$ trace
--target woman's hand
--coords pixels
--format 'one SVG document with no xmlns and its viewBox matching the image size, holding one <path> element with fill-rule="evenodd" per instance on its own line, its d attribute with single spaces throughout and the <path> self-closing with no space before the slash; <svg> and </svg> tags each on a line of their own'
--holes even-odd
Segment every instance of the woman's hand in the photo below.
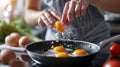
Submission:
<svg viewBox="0 0 120 67">
<path fill-rule="evenodd" d="M 48 9 L 50 10 L 45 10 L 42 12 L 41 13 L 39 18 L 38 19 L 38 24 L 42 26 L 43 27 L 47 27 L 45 26 L 52 28 L 54 27 L 56 21 L 61 19 L 61 18 L 58 14 L 53 11 L 54 10 Z"/>
<path fill-rule="evenodd" d="M 64 8 L 62 17 L 61 21 L 62 21 L 64 25 L 65 23 L 65 25 L 72 21 L 73 21 L 74 17 L 75 16 L 79 17 L 80 16 L 84 16 L 86 14 L 86 10 L 89 4 L 90 4 L 90 0 L 72 0 L 68 2 L 67 1 Z"/>
</svg>

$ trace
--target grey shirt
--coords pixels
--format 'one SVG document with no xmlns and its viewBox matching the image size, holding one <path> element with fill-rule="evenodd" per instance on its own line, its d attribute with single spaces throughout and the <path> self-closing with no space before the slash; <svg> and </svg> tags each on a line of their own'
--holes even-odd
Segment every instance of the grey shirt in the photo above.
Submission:
<svg viewBox="0 0 120 67">
<path fill-rule="evenodd" d="M 78 40 L 82 40 L 94 43 L 98 43 L 105 39 L 110 37 L 110 31 L 107 23 L 105 21 L 104 23 L 104 18 L 98 10 L 97 8 L 91 5 L 89 5 L 89 7 L 87 9 L 87 14 L 85 16 L 75 17 L 73 22 L 72 22 L 68 25 L 66 30 L 64 31 L 66 32 L 60 33 L 59 33 L 56 31 L 52 29 L 48 28 L 46 34 L 45 40 L 50 40 L 63 39 Z M 56 12 L 61 15 L 62 15 L 63 9 L 66 2 L 70 0 L 43 0 L 45 4 L 49 6 L 49 8 L 53 9 Z M 101 49 L 101 51 L 100 52 L 92 62 L 93 62 L 93 66 L 92 67 L 94 66 L 101 67 L 102 63 L 108 58 L 109 58 L 109 49 L 110 45 L 108 44 L 107 44 L 108 46 L 105 45 L 105 47 Z M 98 61 L 100 62 L 95 62 Z M 56 35 L 57 33 L 57 37 Z"/>
<path fill-rule="evenodd" d="M 64 31 L 66 32 L 60 33 L 59 33 L 54 30 L 49 28 L 47 31 L 46 38 L 46 40 L 57 39 L 65 39 L 78 40 L 82 40 L 91 42 L 96 43 L 97 43 L 103 40 L 104 39 L 108 38 L 110 36 L 109 33 L 110 33 L 109 30 L 108 26 L 106 22 L 104 22 L 104 18 L 97 9 L 93 6 L 89 5 L 88 9 L 87 10 L 87 14 L 85 16 L 77 17 L 75 15 L 74 21 L 72 22 L 68 25 L 66 30 Z M 70 1 L 68 0 L 43 0 L 45 3 L 46 4 L 52 9 L 56 12 L 60 14 L 61 15 L 63 11 L 64 6 L 67 1 Z M 56 33 L 58 34 L 56 37 Z"/>
</svg>

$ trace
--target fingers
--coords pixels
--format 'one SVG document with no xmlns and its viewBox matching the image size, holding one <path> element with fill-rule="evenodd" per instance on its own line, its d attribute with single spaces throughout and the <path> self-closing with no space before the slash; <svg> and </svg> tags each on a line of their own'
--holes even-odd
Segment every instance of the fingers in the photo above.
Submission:
<svg viewBox="0 0 120 67">
<path fill-rule="evenodd" d="M 67 2 L 65 5 L 63 12 L 62 19 L 61 19 L 64 25 L 68 24 L 68 22 L 70 22 L 74 19 L 75 7 L 75 2 L 77 1 L 69 1 L 71 2 Z"/>
<path fill-rule="evenodd" d="M 80 1 L 77 1 L 75 9 L 75 13 L 78 18 L 81 14 L 81 6 L 82 6 Z"/>
<path fill-rule="evenodd" d="M 48 10 L 50 13 L 51 14 L 58 20 L 62 19 L 61 18 L 61 16 L 57 13 L 50 9 Z"/>
<path fill-rule="evenodd" d="M 39 21 L 38 21 L 40 25 L 44 27 L 47 26 L 53 28 L 55 23 L 57 20 L 61 20 L 63 23 L 65 25 L 69 23 L 74 20 L 74 16 L 76 15 L 77 17 L 80 16 L 84 16 L 86 14 L 86 10 L 89 4 L 89 1 L 91 0 L 71 0 L 67 2 L 66 1 L 65 8 L 64 6 L 62 17 L 57 13 L 52 10 L 47 10 L 41 13 L 40 18 L 39 16 Z"/>
<path fill-rule="evenodd" d="M 48 27 L 50 25 L 51 28 L 53 28 L 53 26 L 58 19 L 57 19 L 52 15 L 48 12 L 45 12 L 44 14 L 48 21 L 47 23 L 49 23 Z"/>
<path fill-rule="evenodd" d="M 84 16 L 86 14 L 86 10 L 89 4 L 89 1 L 91 0 L 72 0 L 68 2 L 65 4 L 65 6 L 63 10 L 62 19 L 63 23 L 68 23 L 72 21 L 73 21 L 75 14 L 78 18 L 80 16 Z M 65 21 L 68 20 L 68 22 Z"/>
<path fill-rule="evenodd" d="M 46 26 L 42 19 L 40 18 L 38 18 L 38 24 L 43 27 L 47 27 Z"/>
<path fill-rule="evenodd" d="M 43 27 L 49 26 L 47 27 L 53 28 L 56 21 L 60 19 L 60 16 L 56 13 L 51 10 L 46 10 L 41 13 L 39 18 L 38 19 L 38 24 L 39 24 Z"/>
<path fill-rule="evenodd" d="M 88 6 L 89 5 L 91 0 L 80 0 L 82 1 L 81 14 L 83 17 L 86 13 L 86 10 Z"/>
<path fill-rule="evenodd" d="M 89 4 L 89 1 L 91 0 L 78 0 L 75 7 L 75 13 L 77 17 L 82 16 L 84 16 L 86 14 L 86 10 Z"/>
<path fill-rule="evenodd" d="M 68 1 L 65 5 L 63 12 L 63 14 L 61 20 L 63 23 L 63 25 L 66 25 L 68 22 L 68 18 L 66 17 L 67 15 L 68 10 L 69 6 L 69 2 Z"/>
<path fill-rule="evenodd" d="M 85 5 L 81 7 L 81 16 L 84 16 L 86 13 L 87 6 Z"/>
<path fill-rule="evenodd" d="M 67 15 L 68 21 L 71 22 L 72 21 L 74 17 L 74 12 L 75 14 L 74 10 L 75 12 L 75 7 L 76 1 L 71 1 L 69 5 L 69 7 Z"/>
</svg>

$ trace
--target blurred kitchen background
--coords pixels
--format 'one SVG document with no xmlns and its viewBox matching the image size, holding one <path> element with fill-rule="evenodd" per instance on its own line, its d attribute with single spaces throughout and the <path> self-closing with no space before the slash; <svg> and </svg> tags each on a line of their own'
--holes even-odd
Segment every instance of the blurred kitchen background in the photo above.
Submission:
<svg viewBox="0 0 120 67">
<path fill-rule="evenodd" d="M 4 19 L 5 21 L 10 22 L 10 21 L 20 17 L 24 17 L 24 0 L 0 0 L 0 19 Z"/>
<path fill-rule="evenodd" d="M 9 23 L 10 22 L 13 20 L 17 19 L 18 18 L 24 18 L 24 3 L 25 5 L 24 1 L 26 0 L 0 0 L 0 19 L 2 19 L 3 21 L 3 19 L 7 22 Z M 105 21 L 110 25 L 111 35 L 112 36 L 119 34 L 120 34 L 120 14 L 117 14 L 104 11 L 101 10 L 101 12 L 104 16 L 105 17 Z M 44 34 L 42 33 L 45 33 L 45 29 L 39 28 L 39 26 L 35 26 L 34 28 L 33 26 L 33 34 L 37 35 L 38 36 L 43 39 L 44 39 Z M 47 6 L 43 4 L 43 9 Z M 39 34 L 40 33 L 42 34 Z"/>
</svg>

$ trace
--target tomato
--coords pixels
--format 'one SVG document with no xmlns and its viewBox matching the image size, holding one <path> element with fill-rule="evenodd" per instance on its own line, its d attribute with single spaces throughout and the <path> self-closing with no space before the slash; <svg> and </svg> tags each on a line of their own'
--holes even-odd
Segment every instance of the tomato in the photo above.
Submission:
<svg viewBox="0 0 120 67">
<path fill-rule="evenodd" d="M 120 67 L 120 61 L 116 59 L 111 59 L 107 61 L 103 64 L 103 66 L 101 67 Z"/>
<path fill-rule="evenodd" d="M 120 55 L 120 44 L 115 43 L 111 45 L 113 46 L 110 47 L 110 53 L 112 56 L 113 57 Z"/>
</svg>

